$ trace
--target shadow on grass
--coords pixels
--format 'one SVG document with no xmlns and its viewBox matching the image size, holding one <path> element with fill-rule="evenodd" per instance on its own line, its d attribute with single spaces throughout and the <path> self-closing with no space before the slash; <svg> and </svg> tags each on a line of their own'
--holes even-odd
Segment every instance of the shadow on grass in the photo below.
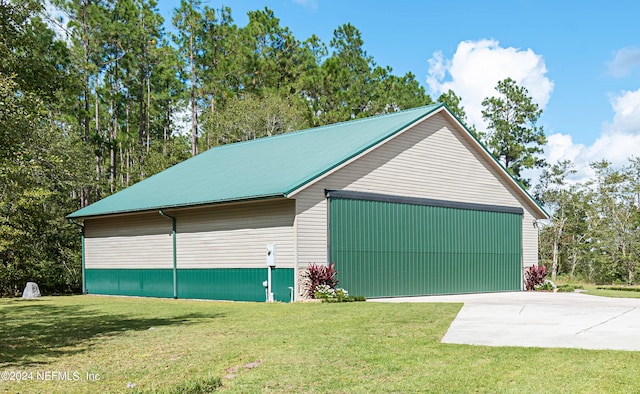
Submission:
<svg viewBox="0 0 640 394">
<path fill-rule="evenodd" d="M 222 313 L 193 313 L 160 318 L 138 317 L 134 315 L 101 311 L 94 305 L 73 305 L 61 306 L 39 301 L 16 301 L 0 306 L 0 368 L 34 366 L 49 361 L 54 358 L 82 352 L 91 346 L 93 340 L 122 334 L 128 331 L 145 331 L 153 327 L 192 324 L 205 320 L 224 317 Z"/>
</svg>

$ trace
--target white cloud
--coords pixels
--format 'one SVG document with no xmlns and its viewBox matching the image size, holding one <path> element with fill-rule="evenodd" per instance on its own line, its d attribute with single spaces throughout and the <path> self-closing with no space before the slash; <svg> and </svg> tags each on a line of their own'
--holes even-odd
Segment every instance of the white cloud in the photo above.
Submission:
<svg viewBox="0 0 640 394">
<path fill-rule="evenodd" d="M 616 133 L 633 134 L 640 135 L 640 88 L 636 91 L 623 91 L 620 95 L 614 96 L 610 99 L 611 104 L 615 114 L 612 124 L 606 126 L 607 130 L 608 131 Z"/>
<path fill-rule="evenodd" d="M 617 51 L 612 61 L 608 63 L 609 73 L 615 77 L 624 77 L 629 75 L 634 68 L 640 69 L 640 48 L 634 47 L 626 47 Z"/>
<path fill-rule="evenodd" d="M 573 144 L 572 136 L 559 133 L 548 136 L 545 152 L 546 160 L 550 163 L 555 163 L 564 160 L 569 160 L 576 162 L 580 155 L 585 150 L 585 146 L 580 144 Z"/>
<path fill-rule="evenodd" d="M 451 67 L 451 61 L 447 59 L 444 59 L 443 53 L 440 51 L 436 51 L 433 55 L 431 59 L 428 60 L 429 69 L 427 79 L 427 83 L 432 91 L 433 92 L 441 92 L 449 90 L 444 87 L 445 83 L 440 82 L 445 78 L 447 70 Z"/>
<path fill-rule="evenodd" d="M 299 5 L 312 11 L 317 11 L 318 9 L 318 4 L 317 0 L 293 0 L 293 2 Z"/>
<path fill-rule="evenodd" d="M 44 14 L 47 25 L 55 32 L 57 39 L 64 41 L 68 43 L 70 38 L 68 32 L 69 17 L 61 9 L 56 6 L 52 4 L 50 0 L 46 0 Z"/>
<path fill-rule="evenodd" d="M 554 85 L 545 75 L 547 71 L 543 57 L 535 53 L 531 49 L 523 50 L 511 47 L 502 48 L 497 40 L 486 40 L 460 42 L 455 53 L 451 59 L 446 59 L 441 52 L 436 52 L 428 62 L 429 68 L 427 80 L 432 96 L 437 97 L 441 93 L 451 89 L 461 98 L 470 124 L 475 125 L 481 132 L 486 129 L 481 113 L 482 108 L 481 103 L 484 98 L 496 95 L 495 87 L 499 81 L 509 77 L 528 89 L 529 94 L 543 110 L 548 102 Z"/>
<path fill-rule="evenodd" d="M 589 163 L 602 160 L 608 160 L 615 166 L 622 166 L 628 164 L 628 158 L 640 155 L 640 95 L 640 89 L 633 91 L 624 91 L 610 98 L 611 105 L 615 113 L 611 123 L 603 123 L 602 134 L 589 146 L 574 143 L 570 135 L 558 133 L 548 136 L 548 142 L 545 148 L 545 157 L 550 164 L 567 159 L 575 162 L 577 173 L 574 180 L 582 181 L 591 177 L 595 174 L 589 167 Z"/>
<path fill-rule="evenodd" d="M 543 57 L 530 49 L 523 50 L 511 47 L 504 48 L 495 40 L 461 41 L 451 59 L 445 58 L 442 52 L 435 52 L 429 62 L 429 69 L 427 83 L 434 97 L 450 89 L 454 90 L 462 99 L 470 124 L 475 124 L 480 131 L 487 129 L 481 116 L 483 98 L 495 95 L 495 87 L 498 81 L 510 77 L 529 90 L 529 94 L 543 110 L 547 104 L 554 85 L 546 76 L 547 70 Z M 592 177 L 594 173 L 588 163 L 606 159 L 618 167 L 627 164 L 630 157 L 640 155 L 640 89 L 633 91 L 623 91 L 610 97 L 609 101 L 614 112 L 613 118 L 608 122 L 603 123 L 601 135 L 591 144 L 587 145 L 574 142 L 571 135 L 559 133 L 548 135 L 548 141 L 544 149 L 544 157 L 551 164 L 567 159 L 575 163 L 577 174 L 569 180 L 583 181 Z M 609 71 L 616 76 L 624 76 L 630 73 L 633 68 L 640 67 L 640 48 L 624 48 L 616 53 L 615 59 L 609 64 Z M 536 183 L 541 170 L 528 170 L 522 174 Z"/>
</svg>

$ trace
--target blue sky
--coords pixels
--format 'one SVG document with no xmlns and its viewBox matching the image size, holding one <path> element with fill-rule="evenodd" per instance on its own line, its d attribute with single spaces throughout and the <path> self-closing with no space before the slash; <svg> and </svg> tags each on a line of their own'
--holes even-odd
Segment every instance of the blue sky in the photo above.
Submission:
<svg viewBox="0 0 640 394">
<path fill-rule="evenodd" d="M 243 27 L 247 21 L 246 11 L 270 7 L 283 26 L 288 26 L 297 38 L 305 39 L 315 33 L 328 45 L 335 28 L 345 23 L 351 23 L 361 31 L 367 51 L 379 65 L 391 66 L 396 74 L 413 73 L 434 99 L 441 91 L 451 88 L 462 97 L 470 122 L 483 129 L 480 112 L 482 99 L 492 94 L 497 81 L 510 76 L 526 87 L 544 111 L 541 122 L 549 139 L 545 154 L 550 162 L 566 158 L 575 161 L 581 177 L 589 176 L 588 162 L 605 158 L 621 165 L 640 148 L 640 1 L 549 1 L 545 0 L 461 1 L 402 0 L 386 1 L 325 0 L 221 1 L 210 0 L 203 3 L 210 7 L 230 6 L 235 23 Z M 159 8 L 169 25 L 173 9 L 180 2 L 160 0 Z"/>
</svg>

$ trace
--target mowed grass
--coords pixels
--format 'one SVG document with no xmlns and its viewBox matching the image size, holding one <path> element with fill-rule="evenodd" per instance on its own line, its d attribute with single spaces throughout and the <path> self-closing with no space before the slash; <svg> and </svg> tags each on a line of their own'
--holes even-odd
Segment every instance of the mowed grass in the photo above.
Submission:
<svg viewBox="0 0 640 394">
<path fill-rule="evenodd" d="M 610 285 L 597 285 L 595 284 L 572 280 L 566 276 L 559 276 L 555 282 L 559 286 L 566 285 L 575 287 L 585 294 L 599 296 L 617 298 L 640 298 L 640 286 Z"/>
<path fill-rule="evenodd" d="M 601 296 L 617 298 L 640 298 L 640 291 L 636 290 L 627 290 L 629 291 L 622 290 L 618 290 L 624 286 L 616 286 L 616 289 L 596 288 L 601 286 L 591 285 L 585 285 L 586 294 L 598 296 Z"/>
<path fill-rule="evenodd" d="M 403 393 L 414 392 L 564 392 L 605 393 L 640 392 L 640 352 L 594 351 L 573 349 L 505 348 L 443 344 L 439 342 L 460 308 L 460 304 L 406 303 L 287 304 L 241 303 L 89 296 L 47 297 L 38 300 L 0 299 L 0 373 L 19 371 L 33 380 L 0 382 L 0 392 L 33 393 L 114 392 L 201 392 L 221 381 L 220 392 L 254 393 L 259 392 Z M 78 380 L 57 380 L 52 373 L 60 372 L 80 375 Z"/>
</svg>

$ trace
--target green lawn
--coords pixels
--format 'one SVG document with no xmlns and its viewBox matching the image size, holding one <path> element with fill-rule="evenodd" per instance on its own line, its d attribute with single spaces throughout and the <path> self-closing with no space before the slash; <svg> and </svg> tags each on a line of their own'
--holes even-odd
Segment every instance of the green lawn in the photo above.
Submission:
<svg viewBox="0 0 640 394">
<path fill-rule="evenodd" d="M 601 286 L 589 285 L 585 285 L 586 294 L 600 296 L 619 298 L 640 298 L 640 292 L 636 290 L 637 291 L 628 291 L 620 290 L 617 288 L 621 288 L 624 286 L 615 286 L 616 289 L 596 288 Z"/>
<path fill-rule="evenodd" d="M 31 381 L 0 381 L 0 392 L 40 393 L 97 392 L 186 392 L 188 388 L 210 385 L 221 379 L 220 392 L 355 392 L 359 393 L 416 392 L 564 392 L 604 393 L 640 392 L 640 352 L 526 348 L 496 348 L 477 346 L 441 344 L 440 339 L 460 308 L 461 304 L 428 304 L 349 303 L 343 304 L 277 304 L 216 302 L 86 296 L 49 297 L 38 300 L 0 299 L 0 372 L 4 378 L 18 370 Z M 68 381 L 53 380 L 66 371 Z"/>
<path fill-rule="evenodd" d="M 563 275 L 558 277 L 555 283 L 558 286 L 571 286 L 578 289 L 585 294 L 599 296 L 617 298 L 640 298 L 640 286 L 610 285 L 600 285 L 572 280 L 566 276 Z"/>
</svg>

